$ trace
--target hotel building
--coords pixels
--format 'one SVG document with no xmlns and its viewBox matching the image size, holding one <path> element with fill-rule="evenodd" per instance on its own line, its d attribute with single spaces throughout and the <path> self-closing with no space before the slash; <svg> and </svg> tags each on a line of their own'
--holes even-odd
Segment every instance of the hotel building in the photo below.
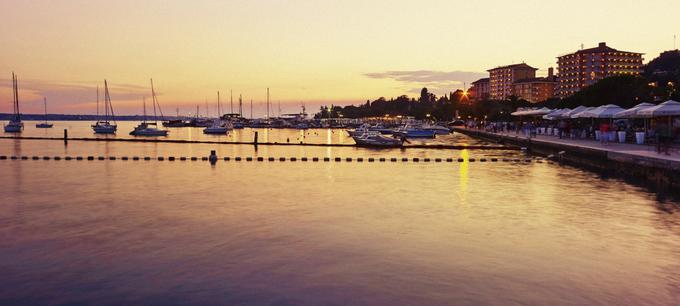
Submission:
<svg viewBox="0 0 680 306">
<path fill-rule="evenodd" d="M 514 93 L 513 88 L 513 84 L 519 80 L 535 78 L 536 69 L 524 63 L 520 64 L 515 64 L 506 66 L 498 67 L 488 70 L 490 75 L 489 79 L 490 89 L 489 97 L 493 100 L 504 100 L 513 95 Z"/>
<path fill-rule="evenodd" d="M 489 99 L 490 91 L 490 78 L 483 78 L 478 80 L 471 83 L 471 86 L 468 91 L 470 99 L 474 101 L 481 101 Z"/>
<path fill-rule="evenodd" d="M 521 80 L 519 80 L 513 84 L 513 94 L 517 97 L 533 103 L 543 102 L 555 96 L 555 91 L 558 85 L 557 79 L 554 75 L 553 68 L 549 68 L 547 77 L 532 78 Z"/>
<path fill-rule="evenodd" d="M 623 51 L 617 50 L 607 46 L 605 42 L 600 42 L 598 47 L 580 50 L 574 53 L 564 55 L 558 57 L 558 65 L 559 85 L 557 91 L 557 95 L 561 97 L 567 97 L 579 91 L 583 88 L 591 85 L 606 77 L 621 75 L 639 75 L 643 70 L 642 53 Z"/>
</svg>

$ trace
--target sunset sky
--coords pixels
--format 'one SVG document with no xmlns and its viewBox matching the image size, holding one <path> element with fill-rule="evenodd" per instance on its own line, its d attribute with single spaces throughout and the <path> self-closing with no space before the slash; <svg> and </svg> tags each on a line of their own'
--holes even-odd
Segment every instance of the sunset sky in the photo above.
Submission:
<svg viewBox="0 0 680 306">
<path fill-rule="evenodd" d="M 322 104 L 356 104 L 382 96 L 415 95 L 424 85 L 440 95 L 486 75 L 485 70 L 496 66 L 524 62 L 540 69 L 538 74 L 545 74 L 548 67 L 555 66 L 556 56 L 577 50 L 581 44 L 591 48 L 601 41 L 616 49 L 643 52 L 646 61 L 674 47 L 673 34 L 680 34 L 680 1 L 365 1 L 344 0 L 340 1 L 220 1 L 74 0 L 40 1 L 0 0 L 0 112 L 11 112 L 11 71 L 19 75 L 22 112 L 42 112 L 41 97 L 47 96 L 50 113 L 95 113 L 95 87 L 109 79 L 114 107 L 119 114 L 141 113 L 141 97 L 150 94 L 149 78 L 153 78 L 165 113 L 174 113 L 177 106 L 183 114 L 194 113 L 196 103 L 204 107 L 206 99 L 215 108 L 216 91 L 220 90 L 228 111 L 229 89 L 233 89 L 235 99 L 242 93 L 246 106 L 252 98 L 256 106 L 256 116 L 263 113 L 266 88 L 270 86 L 273 104 L 281 101 L 283 112 L 297 112 L 303 102 L 312 113 Z"/>
</svg>

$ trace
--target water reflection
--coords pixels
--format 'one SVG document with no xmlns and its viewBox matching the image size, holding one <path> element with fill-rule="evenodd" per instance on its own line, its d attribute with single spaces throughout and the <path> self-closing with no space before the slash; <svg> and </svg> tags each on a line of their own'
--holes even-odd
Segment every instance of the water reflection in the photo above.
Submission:
<svg viewBox="0 0 680 306">
<path fill-rule="evenodd" d="M 464 158 L 463 162 L 459 162 L 459 187 L 460 185 L 459 192 L 459 199 L 462 206 L 467 206 L 467 196 L 468 182 L 469 160 L 469 150 L 461 150 L 461 154 L 460 158 Z"/>
</svg>

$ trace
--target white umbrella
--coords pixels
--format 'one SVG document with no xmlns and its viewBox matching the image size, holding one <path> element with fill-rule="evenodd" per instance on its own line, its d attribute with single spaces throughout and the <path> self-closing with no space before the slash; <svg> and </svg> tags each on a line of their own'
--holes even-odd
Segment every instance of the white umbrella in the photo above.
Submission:
<svg viewBox="0 0 680 306">
<path fill-rule="evenodd" d="M 641 103 L 631 108 L 618 113 L 614 115 L 614 118 L 635 118 L 642 117 L 639 113 L 639 112 L 648 108 L 656 106 L 656 105 L 649 103 Z"/>
<path fill-rule="evenodd" d="M 610 104 L 606 105 L 604 105 L 592 110 L 584 112 L 584 114 L 579 117 L 583 118 L 584 116 L 587 118 L 612 118 L 614 114 L 618 113 L 624 110 L 624 109 L 616 105 Z"/>
<path fill-rule="evenodd" d="M 583 106 L 579 106 L 567 112 L 560 114 L 560 118 L 563 119 L 567 119 L 571 118 L 572 115 L 583 111 L 587 109 L 587 107 Z"/>
<path fill-rule="evenodd" d="M 552 112 L 543 116 L 543 119 L 554 120 L 559 119 L 561 115 L 567 112 L 571 111 L 571 109 L 567 108 L 563 108 L 565 109 L 559 109 Z"/>
<path fill-rule="evenodd" d="M 552 110 L 546 107 L 544 107 L 540 109 L 519 109 L 515 112 L 511 113 L 511 115 L 516 116 L 539 116 L 547 114 L 551 112 Z"/>
<path fill-rule="evenodd" d="M 649 117 L 672 116 L 680 116 L 680 102 L 670 100 L 662 103 L 656 106 L 647 108 L 643 110 L 641 110 L 638 114 L 642 116 Z"/>
<path fill-rule="evenodd" d="M 587 112 L 595 109 L 595 107 L 586 107 L 586 108 L 580 111 L 573 111 L 570 113 L 570 117 L 573 118 L 587 118 L 581 116 L 585 116 L 583 115 L 587 114 Z"/>
</svg>

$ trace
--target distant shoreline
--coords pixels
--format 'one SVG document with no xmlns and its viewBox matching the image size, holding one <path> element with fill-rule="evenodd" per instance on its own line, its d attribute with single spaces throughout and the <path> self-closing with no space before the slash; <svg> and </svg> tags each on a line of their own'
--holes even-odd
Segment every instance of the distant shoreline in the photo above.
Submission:
<svg viewBox="0 0 680 306">
<path fill-rule="evenodd" d="M 41 114 L 22 114 L 21 116 L 22 120 L 31 121 L 40 121 L 44 120 L 51 121 L 92 121 L 101 120 L 103 116 L 92 115 L 64 114 L 49 114 L 45 115 Z M 145 117 L 141 115 L 125 115 L 123 116 L 114 116 L 112 120 L 121 121 L 142 121 Z M 168 120 L 176 120 L 178 119 L 187 120 L 194 117 L 188 117 L 166 116 L 162 117 L 147 116 L 147 120 L 155 121 Z M 9 113 L 0 113 L 0 121 L 5 121 L 10 120 L 13 114 Z"/>
</svg>

